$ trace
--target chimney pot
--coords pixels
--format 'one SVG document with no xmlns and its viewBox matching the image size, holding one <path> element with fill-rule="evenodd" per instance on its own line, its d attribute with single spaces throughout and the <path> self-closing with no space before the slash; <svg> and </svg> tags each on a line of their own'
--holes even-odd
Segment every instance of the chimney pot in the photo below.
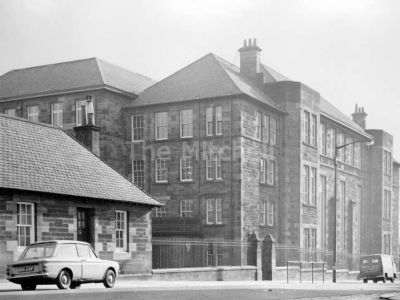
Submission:
<svg viewBox="0 0 400 300">
<path fill-rule="evenodd" d="M 249 37 L 248 42 L 249 47 L 252 45 L 251 40 Z"/>
<path fill-rule="evenodd" d="M 253 38 L 253 45 L 256 46 L 257 45 L 256 42 L 256 38 Z"/>
<path fill-rule="evenodd" d="M 245 38 L 243 45 L 245 48 L 247 45 L 247 40 Z"/>
</svg>

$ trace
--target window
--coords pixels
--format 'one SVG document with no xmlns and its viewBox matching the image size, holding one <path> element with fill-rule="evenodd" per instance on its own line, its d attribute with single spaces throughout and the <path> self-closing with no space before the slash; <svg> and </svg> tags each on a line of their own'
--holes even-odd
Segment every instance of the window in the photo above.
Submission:
<svg viewBox="0 0 400 300">
<path fill-rule="evenodd" d="M 168 139 L 168 113 L 166 112 L 158 112 L 160 113 L 155 113 L 155 130 L 156 140 L 161 140 Z"/>
<path fill-rule="evenodd" d="M 207 107 L 206 110 L 206 135 L 209 136 L 218 135 L 222 135 L 222 106 L 217 106 L 213 107 Z"/>
<path fill-rule="evenodd" d="M 139 141 L 143 140 L 144 134 L 144 122 L 143 115 L 141 114 L 135 114 L 137 115 L 132 115 L 132 141 Z"/>
<path fill-rule="evenodd" d="M 272 145 L 276 145 L 277 141 L 277 120 L 275 118 L 271 118 L 270 121 L 270 144 Z"/>
<path fill-rule="evenodd" d="M 215 109 L 216 128 L 216 135 L 222 135 L 222 107 L 220 106 L 216 106 Z"/>
<path fill-rule="evenodd" d="M 180 180 L 183 181 L 193 181 L 193 168 L 192 157 L 190 156 L 182 156 L 180 159 Z"/>
<path fill-rule="evenodd" d="M 354 144 L 354 166 L 358 168 L 361 168 L 362 164 L 362 158 L 361 149 L 362 149 L 360 144 L 359 143 L 355 143 L 357 144 Z"/>
<path fill-rule="evenodd" d="M 68 257 L 68 259 L 78 259 L 78 255 L 77 251 L 76 244 L 70 243 L 72 244 L 60 244 L 58 247 L 57 257 L 64 258 Z"/>
<path fill-rule="evenodd" d="M 51 121 L 52 125 L 62 127 L 63 123 L 63 104 L 61 103 L 52 103 L 51 106 Z"/>
<path fill-rule="evenodd" d="M 392 163 L 391 152 L 384 150 L 384 174 L 390 176 L 391 176 L 392 167 Z"/>
<path fill-rule="evenodd" d="M 260 140 L 261 140 L 261 131 L 262 123 L 261 125 L 262 119 L 262 117 L 260 112 L 257 112 L 256 115 L 256 138 Z"/>
<path fill-rule="evenodd" d="M 326 155 L 327 155 L 327 131 L 326 124 L 322 123 L 321 124 L 321 154 Z"/>
<path fill-rule="evenodd" d="M 306 249 L 316 249 L 316 229 L 314 228 L 304 228 L 304 238 L 303 247 Z"/>
<path fill-rule="evenodd" d="M 275 203 L 273 202 L 268 201 L 267 203 L 266 220 L 266 225 L 270 226 L 274 226 L 274 222 L 275 208 Z"/>
<path fill-rule="evenodd" d="M 167 217 L 167 209 L 166 205 L 160 207 L 156 207 L 153 212 L 153 216 L 157 218 L 160 218 Z M 162 202 L 161 200 L 160 202 Z M 165 202 L 163 203 L 165 204 Z"/>
<path fill-rule="evenodd" d="M 191 199 L 189 200 L 181 200 L 180 203 L 180 216 L 183 217 L 192 217 L 193 215 L 193 200 Z"/>
<path fill-rule="evenodd" d="M 303 168 L 303 202 L 305 203 L 309 203 L 310 195 L 309 187 L 310 183 L 310 167 L 306 165 L 304 165 Z"/>
<path fill-rule="evenodd" d="M 133 170 L 132 175 L 133 173 L 133 181 L 139 188 L 143 189 L 144 187 L 144 161 L 142 160 L 134 160 L 132 164 Z"/>
<path fill-rule="evenodd" d="M 386 219 L 390 220 L 391 218 L 391 191 L 389 190 L 384 190 L 384 198 L 383 217 Z"/>
<path fill-rule="evenodd" d="M 311 203 L 312 205 L 316 205 L 317 191 L 317 179 L 316 168 L 311 168 Z"/>
<path fill-rule="evenodd" d="M 28 106 L 27 109 L 28 114 L 27 116 L 29 121 L 39 122 L 39 107 L 36 105 L 33 106 Z"/>
<path fill-rule="evenodd" d="M 268 168 L 267 183 L 270 185 L 274 185 L 275 183 L 275 161 L 271 160 L 269 160 L 268 163 L 267 170 Z"/>
<path fill-rule="evenodd" d="M 206 135 L 208 136 L 212 136 L 214 132 L 213 112 L 214 111 L 213 107 L 207 107 L 206 110 Z"/>
<path fill-rule="evenodd" d="M 320 179 L 320 193 L 321 213 L 321 248 L 325 249 L 326 247 L 326 234 L 327 224 L 326 220 L 328 219 L 326 215 L 327 203 L 327 177 L 321 174 Z"/>
<path fill-rule="evenodd" d="M 270 119 L 269 115 L 265 114 L 264 115 L 264 137 L 266 142 L 270 142 L 270 133 L 269 135 L 270 127 Z"/>
<path fill-rule="evenodd" d="M 336 145 L 338 146 L 342 146 L 344 143 L 343 134 L 340 132 L 336 132 Z M 337 159 L 338 161 L 342 161 L 344 160 L 344 156 L 343 152 L 345 147 L 337 150 Z"/>
<path fill-rule="evenodd" d="M 266 223 L 266 202 L 261 202 L 260 217 L 260 225 L 264 226 Z"/>
<path fill-rule="evenodd" d="M 222 199 L 207 199 L 206 202 L 206 224 L 222 224 Z"/>
<path fill-rule="evenodd" d="M 217 153 L 212 153 L 214 154 L 207 154 L 206 157 L 206 179 L 209 180 L 221 180 L 222 178 L 222 158 L 221 154 Z"/>
<path fill-rule="evenodd" d="M 14 116 L 15 118 L 16 114 L 16 109 L 14 108 L 7 108 L 4 110 L 4 114 L 8 115 L 9 116 Z"/>
<path fill-rule="evenodd" d="M 353 162 L 353 145 L 351 144 L 349 144 L 353 142 L 353 140 L 351 137 L 345 136 L 344 139 L 345 139 L 344 144 L 349 145 L 345 147 L 344 148 L 344 162 L 351 165 Z"/>
<path fill-rule="evenodd" d="M 391 236 L 388 232 L 388 234 L 384 234 L 383 237 L 384 238 L 383 245 L 383 253 L 386 254 L 391 254 Z"/>
<path fill-rule="evenodd" d="M 266 161 L 265 159 L 261 158 L 260 161 L 260 183 L 266 183 L 266 171 L 267 173 L 266 168 L 267 168 Z"/>
<path fill-rule="evenodd" d="M 116 246 L 117 250 L 127 251 L 127 215 L 126 211 L 116 211 L 115 214 L 115 221 L 116 241 Z"/>
<path fill-rule="evenodd" d="M 327 154 L 329 157 L 333 157 L 335 149 L 335 131 L 334 129 L 329 127 L 327 130 Z"/>
<path fill-rule="evenodd" d="M 157 183 L 168 182 L 168 159 L 166 158 L 156 158 L 156 181 Z"/>
<path fill-rule="evenodd" d="M 212 243 L 208 243 L 207 248 L 207 266 L 214 266 L 214 247 Z"/>
<path fill-rule="evenodd" d="M 192 110 L 181 110 L 180 113 L 180 134 L 181 138 L 186 138 L 193 137 L 193 121 Z"/>
<path fill-rule="evenodd" d="M 317 117 L 316 115 L 312 115 L 311 122 L 311 137 L 310 144 L 314 146 L 317 146 Z"/>
<path fill-rule="evenodd" d="M 310 143 L 310 113 L 306 111 L 304 111 L 304 126 L 303 130 L 304 138 L 304 142 L 308 144 Z"/>
<path fill-rule="evenodd" d="M 17 232 L 18 246 L 27 246 L 31 244 L 31 243 L 35 241 L 34 232 L 34 205 L 31 203 L 17 203 Z"/>
<path fill-rule="evenodd" d="M 79 257 L 81 258 L 90 259 L 95 257 L 92 257 L 92 252 L 89 246 L 82 244 L 76 244 L 77 249 Z"/>
<path fill-rule="evenodd" d="M 80 126 L 85 125 L 87 118 L 87 106 L 88 104 L 86 99 L 79 99 L 81 100 L 76 100 L 76 126 Z M 84 115 L 82 111 L 82 107 L 85 107 L 84 111 L 85 115 Z"/>
</svg>

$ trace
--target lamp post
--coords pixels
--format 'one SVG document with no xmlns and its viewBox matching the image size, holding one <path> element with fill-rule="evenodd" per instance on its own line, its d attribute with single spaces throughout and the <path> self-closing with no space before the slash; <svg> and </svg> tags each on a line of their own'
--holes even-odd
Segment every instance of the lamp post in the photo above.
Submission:
<svg viewBox="0 0 400 300">
<path fill-rule="evenodd" d="M 338 150 L 357 143 L 366 143 L 368 147 L 369 146 L 373 145 L 374 141 L 372 140 L 368 140 L 370 141 L 356 141 L 349 143 L 337 146 L 335 146 L 334 159 L 334 195 L 333 216 L 334 216 L 333 223 L 333 254 L 332 275 L 332 282 L 335 283 L 336 281 L 336 258 L 337 250 L 336 252 L 337 244 L 337 210 L 337 158 Z"/>
</svg>

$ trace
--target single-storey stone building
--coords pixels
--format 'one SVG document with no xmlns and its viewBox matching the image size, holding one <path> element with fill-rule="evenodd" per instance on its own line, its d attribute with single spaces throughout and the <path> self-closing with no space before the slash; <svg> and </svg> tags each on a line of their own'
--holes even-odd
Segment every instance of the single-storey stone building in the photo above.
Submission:
<svg viewBox="0 0 400 300">
<path fill-rule="evenodd" d="M 25 246 L 35 241 L 62 239 L 80 240 L 89 242 L 101 258 L 112 259 L 120 262 L 122 273 L 149 273 L 151 269 L 151 222 L 150 213 L 152 208 L 160 205 L 159 202 L 138 188 L 60 128 L 0 114 L 0 277 L 5 276 L 5 265 L 18 257 Z"/>
</svg>

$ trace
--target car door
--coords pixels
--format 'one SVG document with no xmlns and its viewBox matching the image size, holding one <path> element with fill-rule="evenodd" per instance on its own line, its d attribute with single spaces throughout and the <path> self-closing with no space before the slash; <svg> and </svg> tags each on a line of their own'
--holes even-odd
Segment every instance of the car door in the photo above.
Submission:
<svg viewBox="0 0 400 300">
<path fill-rule="evenodd" d="M 82 274 L 82 279 L 86 281 L 99 280 L 103 278 L 104 274 L 102 265 L 101 260 L 94 256 L 93 255 L 91 249 L 88 245 L 82 244 L 77 244 L 78 253 L 81 260 Z"/>
</svg>

